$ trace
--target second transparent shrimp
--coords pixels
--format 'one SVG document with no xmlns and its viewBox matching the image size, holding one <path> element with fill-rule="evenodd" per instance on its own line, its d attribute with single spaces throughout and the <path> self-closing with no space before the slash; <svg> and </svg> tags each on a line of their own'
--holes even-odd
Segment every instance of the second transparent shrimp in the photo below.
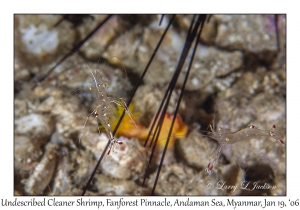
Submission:
<svg viewBox="0 0 300 210">
<path fill-rule="evenodd" d="M 232 132 L 228 129 L 223 129 L 222 127 L 218 128 L 218 131 L 214 131 L 211 125 L 210 124 L 211 132 L 209 133 L 209 137 L 218 141 L 219 145 L 215 152 L 214 152 L 210 161 L 209 162 L 205 171 L 211 175 L 214 167 L 223 151 L 227 146 L 232 145 L 238 142 L 247 140 L 263 136 L 269 136 L 276 140 L 277 141 L 282 144 L 285 144 L 283 140 L 277 137 L 277 135 L 275 132 L 276 125 L 273 125 L 270 130 L 262 130 L 253 125 L 248 126 L 242 129 L 235 132 Z"/>
</svg>

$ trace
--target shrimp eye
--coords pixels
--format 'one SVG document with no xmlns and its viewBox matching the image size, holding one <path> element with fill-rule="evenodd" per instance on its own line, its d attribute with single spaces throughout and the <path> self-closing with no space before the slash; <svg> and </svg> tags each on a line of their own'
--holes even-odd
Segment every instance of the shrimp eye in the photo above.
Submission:
<svg viewBox="0 0 300 210">
<path fill-rule="evenodd" d="M 252 125 L 251 124 L 250 129 L 254 129 L 256 127 Z"/>
<path fill-rule="evenodd" d="M 211 163 L 209 161 L 207 168 L 210 170 L 212 170 L 213 165 L 209 164 Z"/>
</svg>

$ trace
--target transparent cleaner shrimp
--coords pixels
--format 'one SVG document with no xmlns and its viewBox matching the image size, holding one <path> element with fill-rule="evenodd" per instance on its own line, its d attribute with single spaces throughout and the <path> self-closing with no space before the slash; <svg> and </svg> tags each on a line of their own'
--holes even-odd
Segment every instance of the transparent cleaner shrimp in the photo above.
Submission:
<svg viewBox="0 0 300 210">
<path fill-rule="evenodd" d="M 232 87 L 221 93 L 219 98 L 217 100 L 215 109 L 218 113 L 219 117 L 216 121 L 221 124 L 216 131 L 212 128 L 215 126 L 210 126 L 209 137 L 219 142 L 219 146 L 213 155 L 206 168 L 206 170 L 210 175 L 221 154 L 228 157 L 229 159 L 234 156 L 238 157 L 250 157 L 249 152 L 256 154 L 265 159 L 271 161 L 260 152 L 252 151 L 251 147 L 259 148 L 269 144 L 269 143 L 259 139 L 265 139 L 264 136 L 269 136 L 284 145 L 284 141 L 278 137 L 275 132 L 276 125 L 272 126 L 270 130 L 264 130 L 252 125 L 251 121 L 255 120 L 262 123 L 270 122 L 281 118 L 279 117 L 272 117 L 266 118 L 262 116 L 274 116 L 272 113 L 278 114 L 282 110 L 280 93 L 274 97 L 274 90 L 284 84 L 275 75 L 280 75 L 280 73 L 274 73 L 275 70 L 280 71 L 280 68 L 269 71 L 266 68 L 258 66 L 256 71 L 252 73 L 248 72 L 242 75 Z M 260 99 L 264 99 L 268 103 L 256 104 Z M 228 128 L 231 126 L 237 126 L 238 128 L 233 132 Z M 248 144 L 247 140 L 259 140 L 254 144 Z M 246 166 L 250 161 L 244 161 Z M 268 147 L 262 151 L 266 152 Z M 233 148 L 230 152 L 227 150 Z M 272 155 L 275 153 L 270 153 L 268 154 Z M 240 149 L 233 149 L 238 147 Z M 242 117 L 238 116 L 242 114 Z M 253 81 L 253 76 L 255 80 Z"/>
<path fill-rule="evenodd" d="M 284 145 L 284 141 L 281 139 L 277 138 L 276 134 L 274 131 L 277 125 L 273 125 L 270 130 L 262 130 L 253 125 L 251 125 L 240 130 L 235 132 L 230 132 L 230 130 L 228 129 L 223 129 L 222 127 L 218 128 L 217 132 L 213 130 L 212 126 L 210 125 L 211 132 L 207 135 L 213 139 L 217 140 L 219 143 L 219 145 L 217 149 L 213 154 L 211 159 L 209 162 L 205 171 L 211 175 L 214 166 L 222 153 L 222 150 L 226 148 L 227 146 L 231 144 L 231 145 L 241 141 L 249 140 L 250 139 L 261 136 L 270 136 L 274 139 Z"/>
<path fill-rule="evenodd" d="M 111 150 L 115 150 L 114 149 L 118 144 L 122 144 L 123 143 L 115 138 L 114 137 L 112 131 L 110 120 L 110 118 L 114 116 L 114 108 L 116 108 L 112 106 L 113 103 L 117 105 L 122 107 L 131 119 L 131 120 L 136 127 L 137 127 L 129 110 L 123 98 L 114 98 L 108 97 L 106 92 L 105 90 L 106 84 L 104 84 L 101 80 L 97 80 L 92 70 L 87 66 L 91 74 L 92 79 L 94 84 L 89 86 L 90 91 L 96 90 L 96 101 L 97 105 L 95 109 L 88 115 L 84 123 L 82 131 L 80 135 L 79 140 L 80 141 L 82 133 L 89 118 L 92 114 L 97 120 L 97 123 L 102 125 L 103 126 L 110 141 L 110 146 L 107 154 L 109 155 Z M 99 127 L 98 125 L 98 130 L 100 134 L 100 132 Z"/>
</svg>

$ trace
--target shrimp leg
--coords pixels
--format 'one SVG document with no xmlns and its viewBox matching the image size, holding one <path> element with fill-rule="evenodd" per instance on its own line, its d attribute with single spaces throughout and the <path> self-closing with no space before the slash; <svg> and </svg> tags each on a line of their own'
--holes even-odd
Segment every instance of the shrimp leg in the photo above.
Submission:
<svg viewBox="0 0 300 210">
<path fill-rule="evenodd" d="M 87 117 L 85 121 L 81 132 L 80 131 L 79 140 L 79 144 L 82 136 L 82 134 L 85 128 L 87 122 L 89 118 L 92 114 L 97 113 L 98 105 L 97 108 L 92 111 Z"/>
<path fill-rule="evenodd" d="M 118 98 L 112 99 L 114 98 L 109 98 L 111 102 L 115 103 L 116 105 L 120 106 L 124 109 L 126 113 L 130 118 L 132 122 L 138 130 L 138 127 L 133 119 L 132 115 L 128 108 L 124 99 L 122 98 Z"/>
</svg>

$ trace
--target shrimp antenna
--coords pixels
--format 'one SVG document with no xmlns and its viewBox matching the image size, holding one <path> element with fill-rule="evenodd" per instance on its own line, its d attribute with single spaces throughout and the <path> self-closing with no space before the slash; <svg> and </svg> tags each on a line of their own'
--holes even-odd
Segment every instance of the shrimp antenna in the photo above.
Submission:
<svg viewBox="0 0 300 210">
<path fill-rule="evenodd" d="M 122 64 L 126 77 L 127 78 L 128 78 L 127 73 L 127 71 L 123 62 L 116 56 L 112 56 L 109 60 L 108 63 L 108 67 L 111 62 L 113 58 L 119 59 L 117 60 Z"/>
<path fill-rule="evenodd" d="M 75 46 L 63 57 L 50 69 L 44 74 L 38 77 L 33 81 L 33 86 L 31 87 L 32 91 L 38 84 L 39 83 L 46 79 L 53 71 L 53 70 L 61 64 L 69 57 L 70 57 L 81 48 L 86 41 L 100 28 L 110 19 L 112 15 L 108 15 L 108 17 L 107 17 L 92 30 L 87 36 L 86 38 L 81 41 Z"/>
</svg>

